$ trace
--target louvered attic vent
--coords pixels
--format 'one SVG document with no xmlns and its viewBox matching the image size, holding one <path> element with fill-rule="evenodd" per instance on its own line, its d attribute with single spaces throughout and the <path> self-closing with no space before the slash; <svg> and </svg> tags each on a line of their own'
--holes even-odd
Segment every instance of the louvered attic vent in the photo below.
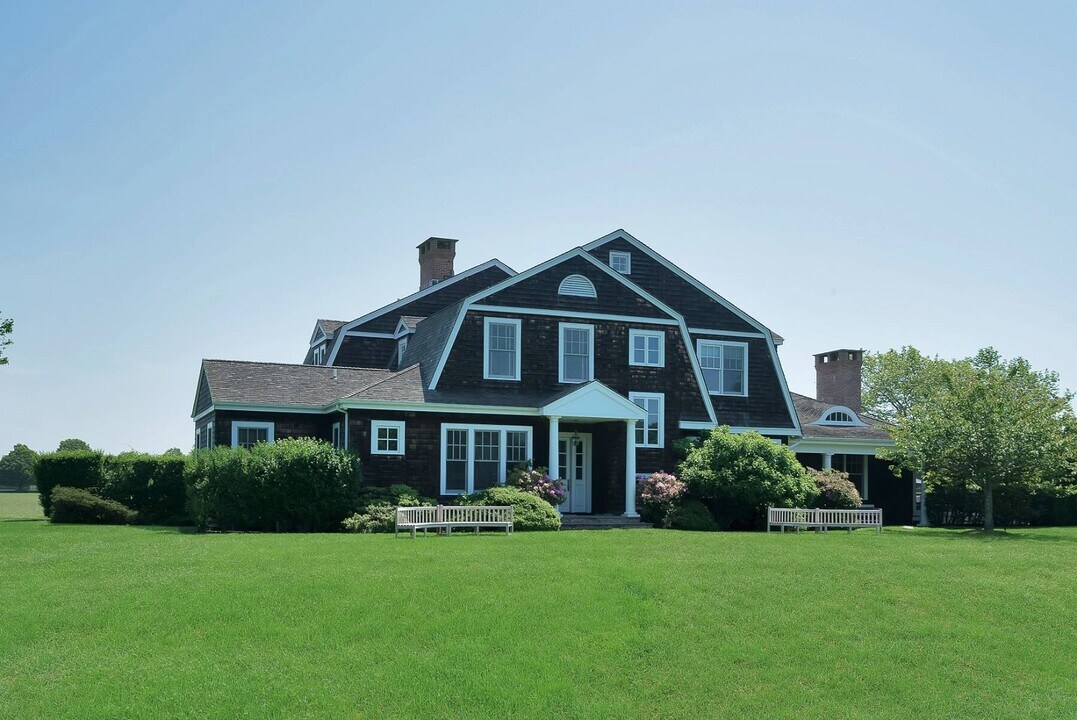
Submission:
<svg viewBox="0 0 1077 720">
<path fill-rule="evenodd" d="M 558 292 L 559 295 L 587 297 L 592 298 L 597 298 L 597 292 L 592 282 L 584 276 L 577 274 L 567 276 L 561 283 Z"/>
</svg>

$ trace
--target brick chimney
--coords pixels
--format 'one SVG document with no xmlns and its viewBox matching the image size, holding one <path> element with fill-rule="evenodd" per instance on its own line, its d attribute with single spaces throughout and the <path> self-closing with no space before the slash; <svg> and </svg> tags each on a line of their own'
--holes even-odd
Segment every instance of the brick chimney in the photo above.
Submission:
<svg viewBox="0 0 1077 720">
<path fill-rule="evenodd" d="M 425 289 L 454 275 L 455 246 L 458 240 L 445 238 L 431 237 L 418 246 L 420 270 L 420 290 Z"/>
<path fill-rule="evenodd" d="M 835 405 L 844 405 L 858 412 L 861 412 L 861 391 L 863 350 L 842 349 L 814 355 L 817 378 L 816 396 L 818 400 Z"/>
</svg>

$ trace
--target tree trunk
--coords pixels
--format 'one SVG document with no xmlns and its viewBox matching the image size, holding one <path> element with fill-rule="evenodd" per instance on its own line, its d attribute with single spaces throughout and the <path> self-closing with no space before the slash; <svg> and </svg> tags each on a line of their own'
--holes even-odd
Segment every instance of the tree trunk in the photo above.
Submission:
<svg viewBox="0 0 1077 720">
<path fill-rule="evenodd" d="M 993 513 L 993 484 L 984 484 L 984 532 L 992 532 L 995 528 Z"/>
</svg>

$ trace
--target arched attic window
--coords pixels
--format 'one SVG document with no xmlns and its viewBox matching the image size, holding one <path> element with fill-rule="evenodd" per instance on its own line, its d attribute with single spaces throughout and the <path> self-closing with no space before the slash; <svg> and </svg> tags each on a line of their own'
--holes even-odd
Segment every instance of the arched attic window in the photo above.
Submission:
<svg viewBox="0 0 1077 720">
<path fill-rule="evenodd" d="M 821 419 L 815 424 L 822 425 L 837 425 L 856 426 L 863 425 L 856 413 L 850 408 L 843 406 L 836 406 L 830 408 L 822 414 Z"/>
<path fill-rule="evenodd" d="M 597 293 L 594 285 L 587 277 L 577 274 L 573 274 L 564 278 L 559 287 L 558 294 L 561 295 L 594 298 L 597 298 Z"/>
</svg>

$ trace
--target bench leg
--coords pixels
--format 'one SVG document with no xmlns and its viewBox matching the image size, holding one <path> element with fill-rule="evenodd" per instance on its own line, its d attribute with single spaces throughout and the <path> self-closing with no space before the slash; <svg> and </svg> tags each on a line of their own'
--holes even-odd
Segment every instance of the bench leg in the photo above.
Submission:
<svg viewBox="0 0 1077 720">
<path fill-rule="evenodd" d="M 413 540 L 416 536 L 416 529 L 417 528 L 413 527 L 411 529 L 411 537 Z"/>
<path fill-rule="evenodd" d="M 452 526 L 450 526 L 452 525 L 446 526 L 446 534 L 447 536 L 451 536 L 452 530 Z"/>
</svg>

